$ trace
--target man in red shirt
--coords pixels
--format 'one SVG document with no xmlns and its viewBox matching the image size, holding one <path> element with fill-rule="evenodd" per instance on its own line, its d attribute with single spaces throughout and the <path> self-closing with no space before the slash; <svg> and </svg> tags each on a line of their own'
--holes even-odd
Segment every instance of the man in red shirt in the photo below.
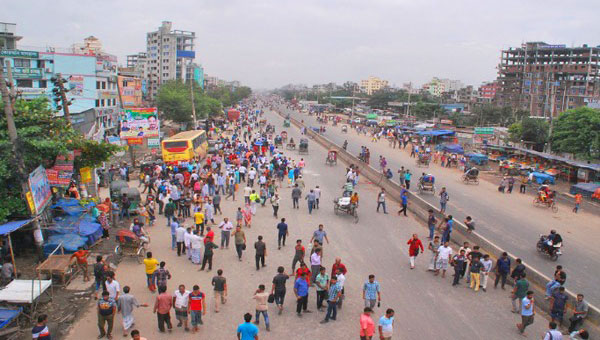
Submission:
<svg viewBox="0 0 600 340">
<path fill-rule="evenodd" d="M 77 251 L 71 255 L 71 260 L 72 262 L 75 258 L 76 259 L 76 263 L 79 268 L 83 271 L 84 278 L 83 280 L 84 282 L 89 281 L 87 256 L 88 257 L 90 252 L 86 250 L 85 251 L 83 247 L 79 247 Z"/>
<path fill-rule="evenodd" d="M 211 229 L 211 227 L 207 227 L 207 233 L 204 239 L 204 244 L 205 244 L 209 241 L 213 242 L 214 240 L 214 233 Z"/>
<path fill-rule="evenodd" d="M 343 274 L 346 275 L 347 271 L 346 266 L 341 262 L 341 258 L 340 257 L 336 257 L 335 260 L 335 262 L 332 267 L 331 277 L 332 277 L 337 274 L 337 270 L 340 269 Z"/>
<path fill-rule="evenodd" d="M 311 272 L 308 268 L 305 262 L 303 261 L 300 262 L 300 267 L 296 272 L 296 279 L 300 278 L 302 273 L 304 273 L 306 274 L 305 279 L 306 280 L 308 284 L 310 284 L 311 276 Z"/>
<path fill-rule="evenodd" d="M 166 286 L 159 286 L 158 290 L 159 294 L 156 298 L 154 308 L 154 313 L 157 313 L 159 331 L 164 334 L 165 330 L 164 325 L 166 322 L 168 329 L 168 331 L 171 332 L 172 328 L 170 317 L 170 311 L 172 307 L 173 303 L 173 297 L 166 292 Z"/>
<path fill-rule="evenodd" d="M 417 234 L 413 234 L 411 239 L 409 239 L 407 243 L 409 246 L 409 248 L 410 268 L 413 269 L 415 268 L 415 260 L 418 254 L 419 254 L 419 249 L 422 253 L 424 251 L 424 247 Z"/>
<path fill-rule="evenodd" d="M 364 313 L 360 317 L 360 340 L 372 340 L 374 334 L 375 328 L 375 324 L 371 317 L 372 309 L 368 307 L 364 307 Z"/>
<path fill-rule="evenodd" d="M 198 324 L 203 324 L 202 319 L 202 315 L 206 315 L 206 302 L 204 293 L 201 292 L 198 285 L 193 285 L 193 291 L 189 295 L 188 311 L 189 311 L 191 315 L 192 333 L 196 333 L 198 330 Z"/>
</svg>

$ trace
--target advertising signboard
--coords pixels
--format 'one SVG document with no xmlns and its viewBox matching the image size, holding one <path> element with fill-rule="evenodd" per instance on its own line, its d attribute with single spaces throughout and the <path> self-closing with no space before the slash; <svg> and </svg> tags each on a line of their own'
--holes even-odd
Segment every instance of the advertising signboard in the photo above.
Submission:
<svg viewBox="0 0 600 340">
<path fill-rule="evenodd" d="M 40 165 L 34 171 L 30 173 L 28 178 L 28 182 L 32 196 L 36 213 L 40 213 L 49 201 L 52 195 L 50 185 L 46 173 L 45 169 Z"/>
<path fill-rule="evenodd" d="M 158 119 L 157 108 L 130 108 L 123 111 L 121 115 L 121 130 L 120 135 L 121 139 L 152 137 L 159 137 L 159 121 Z"/>
</svg>

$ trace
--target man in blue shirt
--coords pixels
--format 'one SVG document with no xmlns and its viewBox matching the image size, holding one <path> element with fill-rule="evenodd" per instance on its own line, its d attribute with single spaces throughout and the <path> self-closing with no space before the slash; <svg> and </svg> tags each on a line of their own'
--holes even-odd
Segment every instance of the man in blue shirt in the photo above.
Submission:
<svg viewBox="0 0 600 340">
<path fill-rule="evenodd" d="M 278 249 L 281 249 L 281 245 L 285 246 L 286 237 L 288 234 L 288 226 L 285 222 L 285 218 L 282 218 L 280 223 L 277 224 L 278 234 Z"/>
<path fill-rule="evenodd" d="M 320 323 L 328 323 L 329 319 L 336 320 L 337 314 L 337 307 L 338 301 L 341 296 L 341 287 L 337 282 L 337 278 L 335 275 L 331 277 L 330 282 L 327 301 L 328 305 L 326 314 L 325 319 Z"/>
<path fill-rule="evenodd" d="M 172 250 L 175 250 L 176 248 L 176 229 L 180 226 L 176 217 L 173 217 L 173 220 L 170 225 L 171 230 L 172 242 Z"/>
<path fill-rule="evenodd" d="M 534 322 L 535 309 L 534 304 L 533 291 L 528 291 L 526 296 L 522 300 L 521 316 L 522 320 L 521 324 L 517 324 L 520 333 L 523 334 L 526 327 Z"/>
<path fill-rule="evenodd" d="M 300 317 L 302 316 L 301 312 L 309 313 L 312 311 L 307 310 L 308 294 L 308 283 L 306 277 L 306 273 L 302 272 L 295 282 L 294 287 L 294 292 L 296 296 L 297 300 L 297 304 L 296 311 L 298 316 Z"/>
<path fill-rule="evenodd" d="M 240 324 L 237 329 L 237 336 L 238 340 L 258 340 L 258 334 L 259 330 L 258 327 L 251 323 L 252 316 L 249 312 L 244 315 L 244 323 Z"/>
<path fill-rule="evenodd" d="M 501 288 L 505 290 L 505 285 L 507 277 L 510 271 L 510 268 L 511 262 L 506 252 L 503 252 L 502 256 L 497 260 L 495 270 L 496 268 L 496 274 L 497 274 L 495 279 L 494 288 L 496 288 L 501 277 L 502 280 L 501 283 Z"/>
<path fill-rule="evenodd" d="M 401 204 L 402 208 L 398 211 L 398 214 L 404 213 L 405 218 L 407 216 L 407 212 L 408 198 L 405 191 L 403 191 L 401 197 Z"/>
<path fill-rule="evenodd" d="M 446 226 L 443 232 L 442 237 L 442 243 L 446 242 L 450 242 L 450 239 L 453 227 L 453 217 L 452 215 L 448 215 L 445 219 L 446 223 Z"/>
</svg>

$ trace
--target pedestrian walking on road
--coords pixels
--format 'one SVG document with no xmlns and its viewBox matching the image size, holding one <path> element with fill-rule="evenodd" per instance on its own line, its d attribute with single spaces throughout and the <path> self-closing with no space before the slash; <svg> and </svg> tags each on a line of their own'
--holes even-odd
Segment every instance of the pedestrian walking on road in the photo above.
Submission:
<svg viewBox="0 0 600 340">
<path fill-rule="evenodd" d="M 100 333 L 98 337 L 100 339 L 105 336 L 109 339 L 112 339 L 112 332 L 114 321 L 114 317 L 116 313 L 117 307 L 115 300 L 109 297 L 109 292 L 105 290 L 102 293 L 102 298 L 97 302 L 98 325 L 99 331 Z M 106 331 L 104 327 L 105 323 L 107 326 Z"/>
<path fill-rule="evenodd" d="M 255 258 L 256 268 L 257 272 L 260 268 L 259 265 L 259 261 L 261 266 L 265 268 L 265 258 L 267 255 L 267 251 L 265 242 L 263 242 L 263 236 L 259 235 L 257 240 L 254 245 L 255 251 Z"/>
<path fill-rule="evenodd" d="M 279 266 L 277 270 L 277 274 L 273 279 L 271 292 L 274 296 L 274 301 L 278 309 L 278 314 L 281 315 L 283 311 L 283 307 L 286 291 L 286 282 L 289 278 L 289 275 L 286 274 L 283 266 Z"/>
<path fill-rule="evenodd" d="M 495 276 L 494 288 L 496 288 L 501 279 L 501 289 L 505 289 L 506 280 L 508 275 L 510 271 L 511 262 L 506 252 L 503 252 L 501 257 L 496 261 L 495 270 L 496 278 Z"/>
<path fill-rule="evenodd" d="M 441 214 L 445 214 L 447 202 L 449 200 L 449 196 L 446 190 L 446 187 L 442 187 L 440 194 L 439 193 L 440 199 L 440 212 Z"/>
<path fill-rule="evenodd" d="M 310 241 L 312 244 L 313 240 L 315 240 L 321 245 L 323 245 L 323 240 L 327 241 L 327 244 L 329 244 L 329 242 L 326 231 L 324 231 L 324 227 L 323 224 L 319 224 L 318 229 L 313 232 L 313 235 Z"/>
<path fill-rule="evenodd" d="M 302 317 L 302 312 L 306 313 L 310 313 L 311 311 L 307 309 L 308 301 L 308 289 L 309 289 L 305 271 L 302 271 L 296 279 L 294 285 L 294 293 L 296 297 L 297 301 L 296 306 L 296 312 L 299 317 Z M 307 270 L 304 263 L 300 265 Z"/>
<path fill-rule="evenodd" d="M 451 215 L 446 216 L 442 222 L 441 222 L 439 227 L 442 229 L 442 243 L 451 241 L 450 240 L 451 235 L 453 228 L 453 216 Z"/>
<path fill-rule="evenodd" d="M 147 252 L 146 256 L 148 256 L 143 260 L 144 266 L 145 264 L 145 269 L 147 280 L 147 285 L 150 291 L 154 292 L 156 288 L 156 282 L 155 278 L 154 273 L 157 269 L 159 262 L 158 260 L 152 257 L 153 256 L 152 252 Z"/>
<path fill-rule="evenodd" d="M 200 291 L 199 285 L 193 285 L 193 291 L 189 294 L 188 311 L 191 318 L 192 334 L 196 333 L 198 330 L 198 325 L 203 324 L 202 315 L 206 315 L 206 298 L 204 293 Z"/>
<path fill-rule="evenodd" d="M 337 282 L 337 278 L 335 275 L 330 278 L 328 289 L 324 295 L 327 300 L 327 310 L 325 318 L 321 323 L 327 323 L 330 319 L 335 321 L 337 318 L 337 314 L 338 302 L 341 298 L 341 286 Z"/>
<path fill-rule="evenodd" d="M 406 169 L 406 171 L 404 175 L 404 183 L 407 191 L 408 190 L 410 189 L 410 183 L 412 175 L 412 174 L 409 169 Z"/>
<path fill-rule="evenodd" d="M 518 303 L 519 303 L 525 298 L 528 293 L 529 283 L 526 279 L 525 272 L 516 282 L 511 295 L 512 303 L 512 313 L 518 313 L 519 309 Z"/>
<path fill-rule="evenodd" d="M 385 315 L 381 316 L 378 323 L 378 327 L 380 338 L 380 340 L 391 340 L 393 333 L 394 313 L 395 313 L 393 309 L 389 308 L 386 311 Z"/>
<path fill-rule="evenodd" d="M 208 233 L 207 236 L 204 241 L 205 241 L 204 246 L 205 247 L 204 251 L 204 255 L 202 261 L 202 265 L 200 269 L 200 272 L 204 270 L 207 263 L 208 263 L 208 271 L 212 271 L 213 257 L 214 253 L 213 249 L 219 249 L 219 245 L 218 247 L 215 243 L 213 243 L 212 239 L 208 237 Z"/>
<path fill-rule="evenodd" d="M 172 329 L 172 326 L 170 316 L 170 311 L 173 304 L 173 300 L 171 295 L 166 292 L 166 286 L 159 286 L 158 290 L 159 294 L 155 299 L 154 312 L 157 314 L 158 326 L 160 332 L 163 333 L 165 332 L 165 322 L 170 333 Z"/>
<path fill-rule="evenodd" d="M 300 198 L 302 194 L 302 190 L 299 188 L 297 184 L 295 184 L 293 189 L 292 190 L 291 195 L 294 209 L 299 209 L 299 198 Z"/>
<path fill-rule="evenodd" d="M 256 311 L 255 319 L 254 323 L 258 326 L 260 322 L 260 315 L 262 314 L 264 318 L 265 322 L 266 330 L 270 332 L 270 325 L 268 311 L 268 300 L 269 294 L 265 290 L 265 285 L 260 284 L 253 297 L 256 302 L 256 307 L 255 311 Z"/>
<path fill-rule="evenodd" d="M 242 230 L 240 225 L 238 225 L 233 233 L 235 246 L 239 261 L 243 260 L 242 259 L 242 254 L 243 252 L 246 248 L 246 239 L 244 231 Z"/>
<path fill-rule="evenodd" d="M 410 268 L 413 269 L 415 268 L 415 260 L 419 253 L 419 249 L 422 253 L 424 250 L 424 248 L 422 243 L 417 234 L 413 234 L 411 239 L 409 239 L 407 243 L 409 246 L 409 248 Z"/>
<path fill-rule="evenodd" d="M 519 189 L 521 194 L 525 194 L 526 193 L 526 189 L 529 182 L 529 180 L 527 176 L 521 176 L 520 185 L 520 189 Z"/>
<path fill-rule="evenodd" d="M 381 291 L 379 283 L 375 279 L 375 275 L 370 274 L 367 281 L 364 283 L 363 288 L 362 296 L 366 307 L 371 309 L 375 307 L 375 305 L 379 305 L 381 300 Z"/>
<path fill-rule="evenodd" d="M 201 208 L 196 208 L 196 212 L 194 214 L 195 230 L 200 232 L 200 235 L 204 235 L 205 220 L 205 216 Z"/>
<path fill-rule="evenodd" d="M 273 211 L 273 215 L 276 219 L 278 216 L 278 211 L 280 203 L 280 198 L 277 192 L 270 199 Z"/>
<path fill-rule="evenodd" d="M 185 240 L 186 230 L 183 226 L 184 225 L 179 225 L 176 230 L 176 236 L 177 252 L 177 256 L 181 256 L 181 254 L 186 254 Z"/>
<path fill-rule="evenodd" d="M 439 236 L 436 235 L 432 241 L 430 242 L 428 246 L 428 250 L 430 250 L 432 254 L 431 255 L 430 263 L 428 269 L 428 271 L 435 271 L 436 269 L 436 264 L 438 256 L 438 252 L 440 245 L 440 241 Z"/>
<path fill-rule="evenodd" d="M 137 300 L 134 296 L 130 294 L 130 286 L 123 286 L 123 294 L 120 295 L 117 301 L 118 310 L 121 312 L 122 318 L 123 332 L 123 336 L 126 337 L 129 329 L 131 328 L 135 321 L 133 315 L 133 311 L 134 307 L 148 307 L 148 304 L 139 304 Z"/>
<path fill-rule="evenodd" d="M 244 323 L 240 324 L 237 329 L 237 336 L 238 340 L 259 340 L 258 336 L 259 330 L 257 326 L 251 323 L 252 316 L 249 312 L 244 315 Z"/>
<path fill-rule="evenodd" d="M 285 222 L 285 218 L 282 218 L 280 223 L 277 224 L 278 234 L 278 249 L 281 249 L 282 244 L 285 248 L 285 244 L 286 238 L 289 234 L 288 230 L 288 226 Z"/>
<path fill-rule="evenodd" d="M 309 214 L 312 214 L 312 211 L 315 205 L 316 199 L 316 197 L 312 188 L 307 195 L 306 194 L 305 198 L 307 201 Z"/>
<path fill-rule="evenodd" d="M 403 167 L 402 165 L 400 170 L 398 170 L 398 174 L 401 187 L 405 185 L 405 176 L 406 170 L 405 172 L 404 165 Z"/>
<path fill-rule="evenodd" d="M 581 193 L 577 193 L 574 197 L 575 207 L 574 205 L 573 211 L 574 213 L 578 213 L 579 208 L 582 201 L 582 195 Z"/>
<path fill-rule="evenodd" d="M 521 335 L 524 335 L 525 329 L 527 326 L 533 324 L 534 320 L 535 310 L 535 301 L 533 295 L 533 291 L 527 291 L 525 297 L 521 301 L 521 323 L 517 324 L 517 327 Z"/>
<path fill-rule="evenodd" d="M 190 249 L 188 250 L 190 253 L 190 258 L 193 264 L 200 264 L 202 260 L 202 256 L 203 238 L 199 235 L 199 231 L 194 229 L 193 234 L 189 236 L 190 242 Z"/>
<path fill-rule="evenodd" d="M 407 211 L 408 201 L 407 192 L 405 191 L 403 191 L 401 195 L 401 208 L 398 212 L 398 216 L 399 215 L 404 212 L 404 216 L 407 217 Z"/>
<path fill-rule="evenodd" d="M 214 291 L 214 309 L 217 314 L 219 311 L 219 303 L 223 305 L 227 302 L 227 283 L 226 279 L 223 275 L 223 269 L 217 269 L 217 275 L 213 277 L 211 283 L 213 287 Z"/>
<path fill-rule="evenodd" d="M 378 194 L 377 199 L 377 206 L 376 211 L 379 212 L 380 207 L 383 207 L 384 214 L 387 214 L 386 208 L 385 193 L 385 189 L 381 188 L 381 190 Z"/>
<path fill-rule="evenodd" d="M 159 267 L 154 273 L 156 283 L 158 287 L 167 287 L 167 281 L 172 277 L 169 271 L 165 268 L 166 264 L 166 262 L 165 261 L 161 261 Z"/>
<path fill-rule="evenodd" d="M 375 324 L 371 317 L 373 310 L 369 307 L 365 307 L 360 317 L 360 340 L 372 340 L 373 336 L 375 332 Z"/>
<path fill-rule="evenodd" d="M 184 284 L 180 284 L 178 288 L 174 293 L 173 298 L 173 304 L 175 311 L 175 315 L 178 322 L 177 327 L 182 327 L 183 325 L 185 331 L 189 332 L 188 322 L 188 318 L 189 300 L 190 291 L 186 290 Z"/>
<path fill-rule="evenodd" d="M 302 244 L 302 240 L 298 239 L 296 242 L 295 251 L 293 260 L 292 265 L 292 273 L 294 273 L 296 264 L 299 262 L 303 263 L 306 251 L 304 246 Z"/>
<path fill-rule="evenodd" d="M 223 221 L 219 224 L 218 228 L 221 229 L 221 248 L 226 248 L 228 250 L 231 233 L 234 227 L 227 217 L 225 217 Z"/>
<path fill-rule="evenodd" d="M 315 209 L 319 210 L 319 206 L 321 194 L 321 190 L 319 186 L 317 185 L 313 191 L 314 191 L 315 197 Z"/>
</svg>

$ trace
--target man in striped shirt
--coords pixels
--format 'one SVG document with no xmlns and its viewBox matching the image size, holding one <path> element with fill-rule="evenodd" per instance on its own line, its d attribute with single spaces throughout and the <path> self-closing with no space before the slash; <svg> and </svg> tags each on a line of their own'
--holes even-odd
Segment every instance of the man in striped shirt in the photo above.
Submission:
<svg viewBox="0 0 600 340">
<path fill-rule="evenodd" d="M 47 315 L 45 314 L 41 314 L 43 315 L 38 316 L 38 321 L 36 325 L 32 328 L 32 338 L 35 340 L 51 340 L 51 337 L 50 332 L 46 324 L 47 322 Z"/>
<path fill-rule="evenodd" d="M 329 319 L 336 320 L 337 314 L 337 306 L 338 300 L 341 296 L 341 288 L 337 281 L 337 277 L 333 275 L 330 279 L 327 302 L 328 304 L 327 310 L 325 318 L 321 323 L 325 323 L 329 322 Z"/>
</svg>

